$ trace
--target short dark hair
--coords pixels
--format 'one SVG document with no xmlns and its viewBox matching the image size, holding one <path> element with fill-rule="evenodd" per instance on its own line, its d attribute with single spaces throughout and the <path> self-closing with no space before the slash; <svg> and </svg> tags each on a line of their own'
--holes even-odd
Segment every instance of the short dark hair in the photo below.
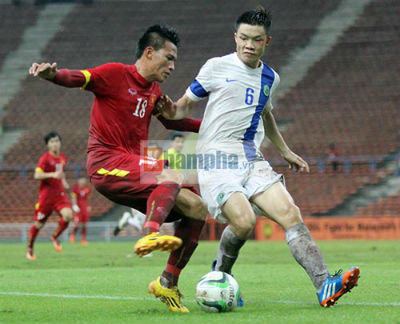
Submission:
<svg viewBox="0 0 400 324">
<path fill-rule="evenodd" d="M 161 49 L 165 44 L 166 40 L 171 42 L 178 47 L 180 40 L 178 34 L 174 28 L 167 25 L 161 25 L 157 24 L 149 27 L 141 37 L 138 42 L 136 49 L 136 58 L 138 59 L 142 56 L 144 51 L 146 47 L 151 46 L 156 50 Z"/>
<path fill-rule="evenodd" d="M 55 131 L 51 131 L 51 132 L 44 136 L 44 138 L 45 144 L 49 144 L 47 143 L 49 142 L 51 138 L 58 137 L 60 141 L 62 140 L 61 136 Z"/>
<path fill-rule="evenodd" d="M 235 23 L 235 31 L 237 31 L 241 23 L 252 25 L 257 25 L 263 26 L 267 34 L 268 34 L 271 26 L 271 13 L 262 7 L 260 6 L 255 9 L 251 10 L 245 12 L 239 16 Z"/>
<path fill-rule="evenodd" d="M 170 138 L 171 138 L 172 142 L 173 141 L 177 138 L 184 138 L 183 134 L 179 133 L 173 133 Z"/>
</svg>

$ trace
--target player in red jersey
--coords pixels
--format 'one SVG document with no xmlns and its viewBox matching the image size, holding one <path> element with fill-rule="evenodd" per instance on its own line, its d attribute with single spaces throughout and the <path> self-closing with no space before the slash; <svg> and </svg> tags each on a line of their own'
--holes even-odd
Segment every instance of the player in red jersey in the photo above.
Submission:
<svg viewBox="0 0 400 324">
<path fill-rule="evenodd" d="M 75 214 L 74 221 L 75 225 L 72 231 L 70 238 L 70 243 L 75 243 L 75 237 L 79 228 L 81 228 L 81 244 L 86 245 L 88 244 L 86 239 L 87 235 L 87 229 L 86 224 L 88 223 L 90 215 L 90 208 L 89 204 L 88 199 L 91 193 L 91 187 L 89 186 L 85 177 L 80 177 L 77 182 L 72 188 L 71 192 L 71 196 L 72 208 Z"/>
<path fill-rule="evenodd" d="M 61 136 L 56 132 L 52 131 L 43 138 L 48 148 L 48 152 L 42 155 L 35 170 L 34 179 L 40 180 L 39 199 L 35 207 L 35 211 L 34 218 L 35 222 L 30 229 L 26 257 L 31 260 L 36 259 L 33 249 L 35 240 L 40 230 L 44 225 L 51 214 L 54 210 L 60 215 L 58 226 L 52 235 L 51 240 L 56 251 L 61 252 L 63 248 L 57 239 L 67 227 L 73 216 L 70 203 L 65 190 L 70 188 L 66 180 L 64 171 L 67 160 L 65 156 L 60 153 L 61 145 Z"/>
<path fill-rule="evenodd" d="M 146 213 L 145 234 L 135 245 L 135 251 L 140 257 L 156 250 L 167 250 L 171 252 L 167 265 L 161 276 L 149 284 L 149 291 L 166 304 L 171 311 L 188 312 L 187 308 L 181 304 L 181 295 L 177 287 L 180 273 L 187 263 L 197 246 L 199 237 L 207 216 L 207 208 L 194 188 L 182 185 L 184 176 L 170 169 L 159 170 L 159 164 L 156 159 L 147 156 L 141 148 L 146 145 L 151 117 L 158 114 L 156 103 L 163 96 L 158 84 L 164 81 L 173 71 L 177 55 L 178 35 L 171 27 L 155 25 L 148 28 L 138 42 L 136 54 L 137 59 L 134 65 L 111 63 L 94 68 L 81 70 L 57 69 L 57 63 L 33 63 L 29 71 L 31 75 L 45 79 L 66 87 L 80 87 L 92 92 L 95 96 L 91 112 L 91 122 L 89 134 L 87 168 L 90 180 L 97 190 L 109 199 L 117 203 L 134 208 Z M 183 131 L 198 131 L 201 121 L 190 118 L 174 122 L 158 117 L 167 128 Z M 161 235 L 157 232 L 164 221 L 173 221 L 182 219 L 173 236 Z"/>
</svg>

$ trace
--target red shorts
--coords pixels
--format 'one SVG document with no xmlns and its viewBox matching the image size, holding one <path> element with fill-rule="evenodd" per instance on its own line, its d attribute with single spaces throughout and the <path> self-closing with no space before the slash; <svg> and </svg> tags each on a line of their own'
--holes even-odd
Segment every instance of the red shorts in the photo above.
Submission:
<svg viewBox="0 0 400 324">
<path fill-rule="evenodd" d="M 41 197 L 39 198 L 39 202 L 35 205 L 35 209 L 34 220 L 40 222 L 45 223 L 53 211 L 57 212 L 59 216 L 61 216 L 60 211 L 64 208 L 69 207 L 67 208 L 71 208 L 71 205 L 66 196 L 67 195 L 63 195 L 55 199 L 50 199 L 46 197 Z"/>
<path fill-rule="evenodd" d="M 88 223 L 90 216 L 90 215 L 88 211 L 84 209 L 84 210 L 81 209 L 79 213 L 74 213 L 74 222 L 77 223 L 84 223 L 84 224 Z"/>
<path fill-rule="evenodd" d="M 146 205 L 147 199 L 154 189 L 159 185 L 156 176 L 160 174 L 162 170 L 156 160 L 134 154 L 120 153 L 105 161 L 108 165 L 103 167 L 100 163 L 89 163 L 92 159 L 89 154 L 88 163 L 88 170 L 91 182 L 96 189 L 98 191 L 107 198 L 115 203 L 134 208 L 146 214 Z M 178 212 L 171 212 L 171 217 L 168 217 L 167 221 L 172 221 L 181 218 L 182 214 L 176 215 Z M 195 187 L 183 185 L 182 187 L 188 189 L 197 194 L 199 193 Z"/>
</svg>

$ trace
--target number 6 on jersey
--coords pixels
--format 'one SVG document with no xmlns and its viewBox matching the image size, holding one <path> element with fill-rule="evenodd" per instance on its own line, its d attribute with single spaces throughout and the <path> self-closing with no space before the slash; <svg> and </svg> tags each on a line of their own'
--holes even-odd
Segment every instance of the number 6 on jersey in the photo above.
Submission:
<svg viewBox="0 0 400 324">
<path fill-rule="evenodd" d="M 254 98 L 253 93 L 254 95 L 254 89 L 252 88 L 247 88 L 246 91 L 245 103 L 248 105 L 252 105 L 253 103 Z"/>
</svg>

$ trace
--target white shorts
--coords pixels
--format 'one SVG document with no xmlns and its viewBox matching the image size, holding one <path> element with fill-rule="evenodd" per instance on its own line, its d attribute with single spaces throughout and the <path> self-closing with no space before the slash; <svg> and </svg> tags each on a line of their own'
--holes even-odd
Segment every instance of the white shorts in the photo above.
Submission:
<svg viewBox="0 0 400 324">
<path fill-rule="evenodd" d="M 207 202 L 209 211 L 214 218 L 224 223 L 228 220 L 222 215 L 221 207 L 229 198 L 234 192 L 241 192 L 249 199 L 255 195 L 266 190 L 275 183 L 280 181 L 284 182 L 283 175 L 276 173 L 267 161 L 250 162 L 244 167 L 237 169 L 220 169 L 206 170 L 202 169 L 198 170 L 198 177 L 200 188 L 202 198 Z M 260 210 L 258 208 L 254 211 L 259 214 Z M 254 210 L 255 205 L 252 206 Z"/>
</svg>

